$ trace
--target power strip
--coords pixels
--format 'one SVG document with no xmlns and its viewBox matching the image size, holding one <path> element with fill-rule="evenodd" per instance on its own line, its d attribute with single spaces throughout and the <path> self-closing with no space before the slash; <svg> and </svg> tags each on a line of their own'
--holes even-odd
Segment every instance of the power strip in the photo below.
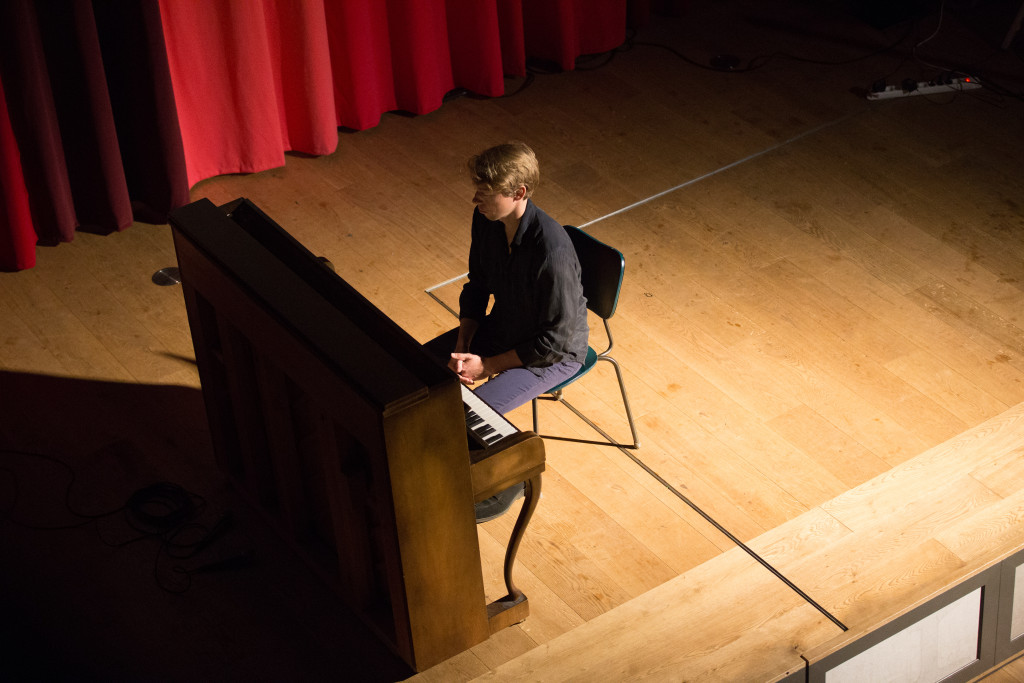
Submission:
<svg viewBox="0 0 1024 683">
<path fill-rule="evenodd" d="M 872 100 L 886 99 L 922 95 L 960 92 L 973 89 L 981 88 L 982 86 L 978 79 L 973 77 L 965 77 L 961 78 L 954 78 L 945 83 L 924 81 L 916 83 L 886 86 L 884 90 L 867 94 L 867 99 Z"/>
</svg>

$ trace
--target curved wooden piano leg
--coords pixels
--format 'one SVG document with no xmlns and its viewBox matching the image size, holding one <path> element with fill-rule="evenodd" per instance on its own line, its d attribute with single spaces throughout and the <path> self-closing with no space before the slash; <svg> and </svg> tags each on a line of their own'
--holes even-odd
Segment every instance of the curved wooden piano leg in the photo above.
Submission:
<svg viewBox="0 0 1024 683">
<path fill-rule="evenodd" d="M 512 574 L 513 566 L 521 542 L 529 522 L 539 502 L 541 487 L 541 474 L 537 475 L 525 481 L 525 498 L 511 535 L 506 551 L 504 565 L 504 579 L 508 592 L 506 596 L 488 605 L 487 610 L 491 633 L 522 621 L 529 615 L 527 596 L 514 585 Z"/>
</svg>

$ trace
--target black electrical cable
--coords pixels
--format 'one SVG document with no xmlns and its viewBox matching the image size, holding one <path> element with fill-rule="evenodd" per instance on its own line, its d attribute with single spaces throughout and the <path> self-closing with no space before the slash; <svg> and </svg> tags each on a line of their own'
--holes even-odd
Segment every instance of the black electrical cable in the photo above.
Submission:
<svg viewBox="0 0 1024 683">
<path fill-rule="evenodd" d="M 108 517 L 118 513 L 125 509 L 124 505 L 104 512 L 96 513 L 87 513 L 75 509 L 71 502 L 71 493 L 76 480 L 76 475 L 74 471 L 68 464 L 57 458 L 38 452 L 16 449 L 6 449 L 0 449 L 2 453 L 24 456 L 46 461 L 60 466 L 67 472 L 69 480 L 65 489 L 64 502 L 66 509 L 77 517 L 84 518 L 80 521 L 72 524 L 48 526 L 36 525 L 21 521 L 12 516 L 20 497 L 20 491 L 17 477 L 15 472 L 9 468 L 0 468 L 0 471 L 9 473 L 11 482 L 11 499 L 10 504 L 0 509 L 0 519 L 4 519 L 22 527 L 34 530 L 59 530 L 79 528 L 88 525 L 96 520 Z"/>
</svg>

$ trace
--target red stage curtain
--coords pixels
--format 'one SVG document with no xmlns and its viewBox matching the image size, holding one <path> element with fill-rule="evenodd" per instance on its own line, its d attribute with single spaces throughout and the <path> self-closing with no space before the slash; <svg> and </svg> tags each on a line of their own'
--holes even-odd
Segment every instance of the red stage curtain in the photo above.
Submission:
<svg viewBox="0 0 1024 683">
<path fill-rule="evenodd" d="M 315 154 L 329 154 L 336 148 L 337 138 L 323 2 L 295 0 L 255 0 L 247 3 L 224 0 L 164 0 L 160 7 L 190 187 L 200 180 L 225 173 L 258 171 L 284 164 L 284 151 L 294 150 Z"/>
<path fill-rule="evenodd" d="M 19 147 L 24 181 L 28 191 L 33 230 L 41 243 L 52 244 L 73 239 L 74 230 L 77 225 L 66 164 L 42 36 L 34 5 L 28 0 L 14 0 L 0 5 L 0 62 L 11 125 Z"/>
<path fill-rule="evenodd" d="M 511 55 L 515 62 L 506 69 L 504 43 L 510 39 L 514 50 L 516 42 L 515 35 L 507 36 L 507 32 L 502 30 L 502 19 L 513 17 L 512 32 L 521 32 L 522 24 L 515 26 L 514 19 L 519 2 L 481 2 L 477 0 L 447 0 L 449 51 L 455 83 L 460 87 L 480 95 L 495 97 L 504 95 L 504 76 L 520 73 L 518 55 Z M 502 4 L 505 10 L 504 18 L 500 11 Z M 518 13 L 521 17 L 521 8 Z"/>
<path fill-rule="evenodd" d="M 186 179 L 184 154 L 157 0 L 103 0 L 93 3 L 102 49 L 104 67 L 123 170 L 134 219 L 150 223 L 165 223 L 170 210 L 189 202 L 189 189 Z"/>
<path fill-rule="evenodd" d="M 387 39 L 388 23 L 386 5 L 379 0 L 349 0 L 345 2 L 328 3 L 326 13 L 333 78 L 337 125 L 359 130 L 375 126 L 382 112 L 397 109 L 394 85 L 390 76 L 393 71 L 390 46 Z"/>
<path fill-rule="evenodd" d="M 165 61 L 162 75 L 159 69 L 165 51 L 156 0 L 108 0 L 95 6 L 89 1 L 61 2 L 9 0 L 0 4 L 0 65 L 11 129 L 16 140 L 31 217 L 29 225 L 22 222 L 16 236 L 7 232 L 0 242 L 0 263 L 15 264 L 35 261 L 26 242 L 30 232 L 35 243 L 52 245 L 73 239 L 76 228 L 105 233 L 129 226 L 134 214 L 160 215 L 188 200 L 183 170 L 183 156 L 175 117 L 165 115 L 171 87 Z M 6 251 L 14 243 L 18 251 Z"/>
<path fill-rule="evenodd" d="M 572 70 L 576 59 L 579 55 L 606 52 L 625 42 L 627 11 L 627 0 L 523 0 L 527 52 L 530 56 L 553 61 L 563 70 Z"/>
<path fill-rule="evenodd" d="M 498 12 L 503 68 L 505 75 L 513 77 L 522 77 L 526 75 L 526 54 L 524 36 L 523 9 L 521 0 L 498 0 Z"/>
<path fill-rule="evenodd" d="M 627 21 L 645 22 L 650 0 L 218 0 L 3 0 L 0 4 L 0 76 L 7 95 L 9 123 L 18 147 L 3 148 L 3 192 L 9 194 L 23 177 L 32 221 L 14 226 L 11 208 L 0 227 L 0 267 L 20 268 L 33 261 L 27 235 L 46 245 L 71 240 L 77 228 L 106 232 L 124 228 L 134 219 L 163 223 L 167 211 L 188 201 L 188 188 L 203 179 L 226 173 L 252 172 L 283 165 L 286 150 L 328 155 L 338 146 L 337 126 L 361 130 L 378 124 L 382 114 L 396 109 L 422 115 L 440 107 L 446 94 L 456 87 L 489 97 L 503 94 L 505 76 L 525 76 L 527 56 L 551 60 L 570 71 L 577 56 L 613 49 L 624 41 Z"/>
<path fill-rule="evenodd" d="M 517 34 L 505 37 L 501 21 L 515 25 L 514 18 L 519 10 L 519 0 L 347 0 L 343 2 L 327 2 L 326 9 L 338 124 L 358 131 L 377 125 L 383 113 L 399 109 L 420 115 L 438 109 L 446 93 L 456 86 L 487 96 L 503 95 L 503 74 L 523 75 L 526 61 L 516 51 Z M 521 20 L 517 31 L 521 34 Z"/>
<path fill-rule="evenodd" d="M 11 125 L 3 89 L 2 81 L 0 81 L 0 203 L 0 270 L 12 271 L 30 268 L 35 265 L 35 249 L 36 237 L 32 224 L 27 192 L 22 171 L 20 156 Z"/>
</svg>

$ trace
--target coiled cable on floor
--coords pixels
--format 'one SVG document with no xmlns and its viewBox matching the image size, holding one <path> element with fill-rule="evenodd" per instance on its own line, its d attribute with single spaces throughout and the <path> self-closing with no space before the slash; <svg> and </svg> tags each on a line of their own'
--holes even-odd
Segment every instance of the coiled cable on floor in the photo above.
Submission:
<svg viewBox="0 0 1024 683">
<path fill-rule="evenodd" d="M 124 507 L 130 523 L 137 531 L 161 535 L 171 533 L 196 516 L 199 506 L 192 495 L 180 486 L 172 483 L 158 482 L 139 489 L 130 496 Z"/>
</svg>

